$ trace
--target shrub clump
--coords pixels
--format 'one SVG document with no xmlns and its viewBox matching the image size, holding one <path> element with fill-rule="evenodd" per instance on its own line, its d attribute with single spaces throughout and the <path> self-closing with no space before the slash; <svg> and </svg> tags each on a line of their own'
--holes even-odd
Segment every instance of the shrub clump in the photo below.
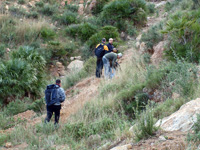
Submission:
<svg viewBox="0 0 200 150">
<path fill-rule="evenodd" d="M 66 11 L 61 15 L 55 15 L 53 16 L 53 20 L 57 21 L 59 24 L 63 25 L 67 25 L 74 24 L 78 23 L 78 18 L 77 20 L 78 14 L 77 13 L 70 11 Z"/>
<path fill-rule="evenodd" d="M 83 41 L 85 42 L 86 41 L 94 34 L 98 31 L 97 30 L 96 26 L 93 25 L 89 23 L 83 23 L 81 24 L 76 25 L 72 25 L 68 27 L 67 26 L 66 33 L 68 34 L 74 38 L 78 37 L 79 38 Z"/>
</svg>

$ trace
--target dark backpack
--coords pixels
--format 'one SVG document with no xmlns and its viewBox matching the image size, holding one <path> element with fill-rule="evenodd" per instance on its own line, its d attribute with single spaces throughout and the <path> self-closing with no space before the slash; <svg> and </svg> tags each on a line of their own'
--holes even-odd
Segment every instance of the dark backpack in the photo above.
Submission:
<svg viewBox="0 0 200 150">
<path fill-rule="evenodd" d="M 102 44 L 98 44 L 100 45 L 96 48 L 95 49 L 95 55 L 100 58 L 103 57 L 105 51 L 104 50 L 104 45 Z"/>
<path fill-rule="evenodd" d="M 52 85 L 48 85 L 45 91 L 45 100 L 47 105 L 49 106 L 55 104 L 57 101 L 57 93 L 59 86 L 58 86 L 54 84 L 50 84 Z"/>
</svg>

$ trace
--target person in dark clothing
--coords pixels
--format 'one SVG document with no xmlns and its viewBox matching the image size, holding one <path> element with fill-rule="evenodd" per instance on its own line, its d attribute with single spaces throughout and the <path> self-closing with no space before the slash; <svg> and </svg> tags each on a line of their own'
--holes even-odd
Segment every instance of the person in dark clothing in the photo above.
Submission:
<svg viewBox="0 0 200 150">
<path fill-rule="evenodd" d="M 46 123 L 50 121 L 53 114 L 54 112 L 55 116 L 55 125 L 59 123 L 60 113 L 61 107 L 61 103 L 64 102 L 66 97 L 64 89 L 61 86 L 61 80 L 57 79 L 56 82 L 55 86 L 57 87 L 57 93 L 56 100 L 54 104 L 48 105 L 48 102 L 46 101 L 47 106 L 46 107 L 47 111 L 47 115 L 45 119 L 45 121 Z"/>
<path fill-rule="evenodd" d="M 102 58 L 104 55 L 107 50 L 108 52 L 108 48 L 106 44 L 105 46 L 106 40 L 104 37 L 102 40 L 102 43 L 98 44 L 96 47 L 96 49 L 99 45 L 100 47 L 100 44 L 104 46 L 103 47 L 104 52 L 102 56 L 101 57 L 97 57 L 96 68 L 96 77 L 99 78 L 101 77 L 103 67 L 103 63 Z"/>
<path fill-rule="evenodd" d="M 113 52 L 117 53 L 118 51 L 114 48 L 113 43 L 113 39 L 111 37 L 109 40 L 109 44 L 108 42 L 107 46 L 109 50 L 104 52 L 106 53 L 105 54 L 112 52 Z"/>
</svg>

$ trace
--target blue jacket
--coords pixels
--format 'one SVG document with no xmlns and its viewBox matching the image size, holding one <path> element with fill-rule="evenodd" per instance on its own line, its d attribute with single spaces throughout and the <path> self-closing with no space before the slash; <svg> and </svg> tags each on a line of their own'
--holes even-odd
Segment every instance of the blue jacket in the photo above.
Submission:
<svg viewBox="0 0 200 150">
<path fill-rule="evenodd" d="M 48 102 L 47 98 L 48 99 L 49 99 L 46 93 L 50 93 L 48 92 L 46 92 L 47 91 L 49 90 L 47 90 L 45 91 L 45 100 L 47 105 L 49 106 L 52 105 L 61 105 L 62 101 L 63 103 L 66 97 L 64 89 L 58 86 L 59 85 L 51 84 L 53 85 L 49 85 L 46 87 L 51 89 L 50 90 L 51 93 L 49 95 L 51 94 L 51 96 L 54 98 L 50 99 L 52 100 Z M 52 92 L 51 91 L 54 89 L 56 89 L 56 93 L 54 92 L 56 94 L 52 94 Z"/>
<path fill-rule="evenodd" d="M 113 44 L 108 43 L 107 45 L 108 49 L 108 51 L 105 51 L 105 54 L 112 52 L 114 48 Z"/>
</svg>

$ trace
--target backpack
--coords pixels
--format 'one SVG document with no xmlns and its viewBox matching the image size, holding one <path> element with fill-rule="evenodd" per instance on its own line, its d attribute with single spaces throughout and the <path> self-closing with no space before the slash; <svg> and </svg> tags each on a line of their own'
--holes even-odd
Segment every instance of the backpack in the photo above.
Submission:
<svg viewBox="0 0 200 150">
<path fill-rule="evenodd" d="M 104 53 L 104 45 L 103 44 L 99 44 L 99 46 L 95 48 L 95 55 L 99 58 L 103 57 Z"/>
<path fill-rule="evenodd" d="M 57 101 L 57 92 L 59 88 L 60 87 L 54 84 L 50 84 L 52 85 L 48 85 L 46 88 L 45 93 L 45 100 L 47 105 L 49 106 L 55 104 Z"/>
</svg>

